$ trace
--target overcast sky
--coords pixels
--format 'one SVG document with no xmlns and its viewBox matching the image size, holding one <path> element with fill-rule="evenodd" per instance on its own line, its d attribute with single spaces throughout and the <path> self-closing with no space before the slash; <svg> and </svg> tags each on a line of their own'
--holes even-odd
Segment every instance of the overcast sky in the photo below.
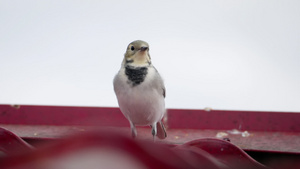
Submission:
<svg viewBox="0 0 300 169">
<path fill-rule="evenodd" d="M 167 90 L 166 104 L 167 108 L 177 108 L 200 109 L 210 107 L 214 109 L 237 110 L 292 111 L 300 113 L 300 1 L 248 0 L 239 1 L 223 0 L 202 1 L 196 0 L 178 1 L 174 0 L 164 1 L 160 0 L 144 1 L 133 0 L 87 1 L 64 0 L 22 1 L 0 0 L 0 104 L 68 105 L 73 106 L 102 106 L 117 107 L 117 101 L 113 90 L 112 79 L 119 69 L 127 46 L 130 42 L 139 39 L 146 41 L 150 44 L 150 51 L 152 62 L 164 79 Z"/>
</svg>

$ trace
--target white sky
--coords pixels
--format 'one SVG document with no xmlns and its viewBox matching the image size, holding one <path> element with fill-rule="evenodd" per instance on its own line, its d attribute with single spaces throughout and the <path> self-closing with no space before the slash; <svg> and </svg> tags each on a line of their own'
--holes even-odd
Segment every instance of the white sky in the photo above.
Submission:
<svg viewBox="0 0 300 169">
<path fill-rule="evenodd" d="M 150 45 L 150 52 L 153 63 L 165 80 L 167 91 L 166 108 L 177 108 L 202 109 L 209 106 L 214 109 L 241 110 L 300 111 L 300 1 L 246 0 L 179 1 L 175 0 L 163 1 L 159 0 L 145 1 L 132 0 L 88 1 L 60 0 L 28 1 L 0 0 L 0 104 L 28 104 L 51 105 L 94 106 L 118 106 L 113 90 L 112 79 L 119 69 L 127 46 L 131 41 L 139 39 L 147 41 Z"/>
</svg>

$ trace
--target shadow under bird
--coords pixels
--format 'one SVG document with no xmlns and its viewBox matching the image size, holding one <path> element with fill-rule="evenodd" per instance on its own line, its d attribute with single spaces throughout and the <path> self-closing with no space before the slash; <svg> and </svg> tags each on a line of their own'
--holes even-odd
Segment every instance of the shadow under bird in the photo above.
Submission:
<svg viewBox="0 0 300 169">
<path fill-rule="evenodd" d="M 153 138 L 156 136 L 161 139 L 163 139 L 167 136 L 165 128 L 162 122 L 162 119 L 166 111 L 165 108 L 165 102 L 164 100 L 166 92 L 164 84 L 162 79 L 158 72 L 152 64 L 151 59 L 149 53 L 149 46 L 147 42 L 139 40 L 137 40 L 130 43 L 127 48 L 121 67 L 119 71 L 115 77 L 113 82 L 115 94 L 116 94 L 121 111 L 128 120 L 130 124 L 132 134 L 132 138 L 137 136 L 136 125 L 143 126 L 151 126 Z"/>
</svg>

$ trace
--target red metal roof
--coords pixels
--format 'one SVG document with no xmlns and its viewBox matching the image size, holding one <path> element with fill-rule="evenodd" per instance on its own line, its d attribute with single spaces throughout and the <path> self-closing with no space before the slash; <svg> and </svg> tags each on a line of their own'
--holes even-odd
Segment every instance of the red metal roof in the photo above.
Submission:
<svg viewBox="0 0 300 169">
<path fill-rule="evenodd" d="M 229 140 L 233 147 L 242 148 L 241 153 L 244 153 L 243 150 L 250 151 L 256 151 L 278 153 L 300 154 L 300 113 L 284 112 L 235 111 L 211 110 L 210 111 L 200 110 L 169 109 L 164 120 L 167 127 L 168 138 L 164 140 L 157 140 L 158 143 L 166 144 L 172 147 L 176 147 L 182 145 L 192 145 L 197 142 L 196 146 L 212 154 L 214 158 L 222 158 L 221 152 L 217 153 L 211 149 L 206 149 L 211 143 L 213 147 L 217 147 L 225 143 L 221 139 Z M 118 108 L 88 107 L 52 106 L 20 106 L 0 105 L 0 127 L 3 127 L 29 142 L 35 140 L 51 140 L 68 136 L 80 133 L 87 133 L 95 129 L 99 129 L 117 132 L 130 136 L 129 124 Z M 150 128 L 141 126 L 138 130 L 138 140 L 152 140 Z"/>
</svg>

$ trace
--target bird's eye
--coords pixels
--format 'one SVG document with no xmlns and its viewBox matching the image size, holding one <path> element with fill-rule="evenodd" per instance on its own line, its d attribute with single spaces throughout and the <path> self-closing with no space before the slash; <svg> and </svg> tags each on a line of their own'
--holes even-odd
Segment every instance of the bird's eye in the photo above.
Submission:
<svg viewBox="0 0 300 169">
<path fill-rule="evenodd" d="M 135 50 L 134 46 L 131 46 L 131 50 L 134 51 Z"/>
</svg>

